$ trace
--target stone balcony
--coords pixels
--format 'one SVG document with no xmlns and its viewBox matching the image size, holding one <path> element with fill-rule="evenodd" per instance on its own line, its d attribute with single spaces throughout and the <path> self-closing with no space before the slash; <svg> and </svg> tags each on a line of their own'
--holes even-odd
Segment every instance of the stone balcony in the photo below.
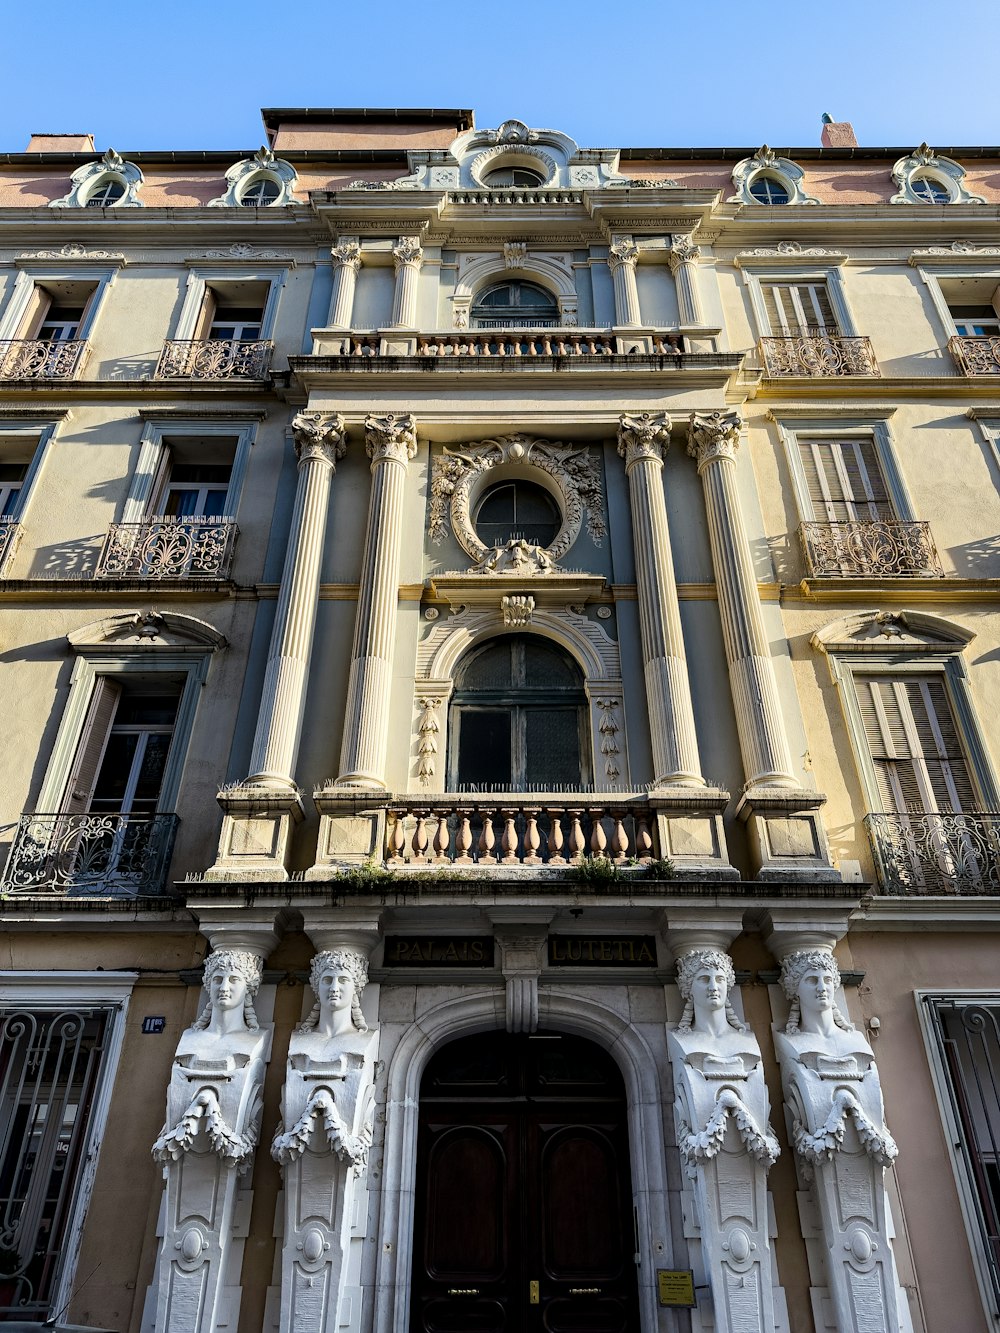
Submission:
<svg viewBox="0 0 1000 1333">
<path fill-rule="evenodd" d="M 878 893 L 888 896 L 982 895 L 993 896 L 1000 894 L 1000 814 L 989 812 L 956 813 L 942 812 L 900 814 L 881 812 L 869 815 L 865 822 L 875 861 Z"/>
<path fill-rule="evenodd" d="M 943 571 L 928 523 L 896 520 L 863 520 L 848 522 L 803 522 L 798 529 L 809 578 L 854 578 L 943 577 Z"/>
<path fill-rule="evenodd" d="M 4 577 L 8 565 L 16 549 L 22 534 L 22 525 L 14 519 L 9 517 L 0 517 L 0 577 Z"/>
<path fill-rule="evenodd" d="M 790 336 L 764 337 L 759 340 L 758 349 L 766 378 L 797 377 L 860 376 L 879 377 L 881 373 L 869 339 L 865 337 L 849 337 L 819 329 L 802 331 Z"/>
<path fill-rule="evenodd" d="M 7 381 L 29 380 L 72 379 L 80 366 L 86 346 L 86 340 L 40 340 L 32 339 L 0 341 L 0 380 Z"/>
<path fill-rule="evenodd" d="M 95 579 L 222 580 L 228 578 L 235 544 L 239 531 L 235 522 L 227 518 L 186 517 L 182 518 L 155 518 L 143 522 L 113 524 L 109 529 L 94 572 Z"/>
<path fill-rule="evenodd" d="M 272 341 L 239 341 L 220 339 L 172 340 L 164 344 L 154 375 L 157 380 L 172 379 L 262 381 L 268 378 L 273 347 Z"/>
<path fill-rule="evenodd" d="M 25 813 L 20 818 L 0 885 L 0 898 L 37 897 L 137 898 L 163 895 L 178 823 L 176 814 L 137 815 L 92 812 L 80 814 Z"/>
<path fill-rule="evenodd" d="M 961 374 L 967 376 L 1000 375 L 1000 336 L 953 336 L 949 341 L 948 346 Z"/>
</svg>

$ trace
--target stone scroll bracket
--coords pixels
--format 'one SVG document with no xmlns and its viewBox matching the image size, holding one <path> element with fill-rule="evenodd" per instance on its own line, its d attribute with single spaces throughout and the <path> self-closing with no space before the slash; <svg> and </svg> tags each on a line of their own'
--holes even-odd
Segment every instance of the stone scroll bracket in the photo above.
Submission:
<svg viewBox="0 0 1000 1333">
<path fill-rule="evenodd" d="M 549 925 L 555 914 L 547 910 L 529 911 L 522 909 L 508 910 L 497 908 L 489 912 L 501 958 L 501 970 L 505 980 L 506 994 L 506 1028 L 509 1033 L 533 1033 L 537 1030 L 539 1009 L 538 985 L 543 966 Z"/>
</svg>

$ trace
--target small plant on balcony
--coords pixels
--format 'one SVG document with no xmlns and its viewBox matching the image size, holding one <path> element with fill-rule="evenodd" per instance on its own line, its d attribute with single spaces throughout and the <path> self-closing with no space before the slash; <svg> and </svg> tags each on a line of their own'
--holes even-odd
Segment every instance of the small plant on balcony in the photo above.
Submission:
<svg viewBox="0 0 1000 1333">
<path fill-rule="evenodd" d="M 618 880 L 622 877 L 619 865 L 606 856 L 595 856 L 581 861 L 577 866 L 574 878 L 581 883 L 592 885 L 596 887 L 606 885 Z"/>
<path fill-rule="evenodd" d="M 359 892 L 384 886 L 395 878 L 393 872 L 373 857 L 361 864 L 347 868 L 339 872 L 334 882 L 337 887 L 349 891 Z"/>
<path fill-rule="evenodd" d="M 670 858 L 661 858 L 647 863 L 645 868 L 648 877 L 655 880 L 669 880 L 676 877 L 676 865 Z"/>
</svg>

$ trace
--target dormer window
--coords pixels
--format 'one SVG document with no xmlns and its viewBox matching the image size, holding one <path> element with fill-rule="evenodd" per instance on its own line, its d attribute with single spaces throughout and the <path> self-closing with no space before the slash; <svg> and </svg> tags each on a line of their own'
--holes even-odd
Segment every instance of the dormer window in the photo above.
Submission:
<svg viewBox="0 0 1000 1333">
<path fill-rule="evenodd" d="M 281 193 L 281 187 L 278 182 L 264 176 L 260 176 L 253 179 L 241 193 L 239 203 L 244 207 L 265 207 L 273 205 L 278 199 Z"/>
<path fill-rule="evenodd" d="M 488 189 L 515 188 L 538 188 L 544 184 L 544 177 L 539 173 L 533 170 L 518 166 L 509 166 L 494 169 L 484 176 L 483 183 Z"/>
<path fill-rule="evenodd" d="M 815 204 L 819 201 L 806 193 L 803 187 L 804 175 L 803 169 L 790 159 L 780 156 L 764 144 L 753 156 L 739 160 L 733 169 L 732 178 L 735 192 L 727 202 L 771 206 Z"/>
<path fill-rule="evenodd" d="M 935 204 L 947 204 L 952 202 L 952 191 L 944 181 L 930 175 L 922 175 L 910 179 L 910 189 L 916 200 L 920 202 Z"/>
<path fill-rule="evenodd" d="M 531 328 L 555 326 L 559 323 L 558 305 L 551 294 L 539 286 L 527 282 L 512 280 L 489 288 L 478 297 L 472 307 L 472 326 L 482 328 Z"/>
<path fill-rule="evenodd" d="M 109 175 L 100 179 L 86 197 L 85 207 L 106 207 L 115 205 L 124 198 L 127 186 L 118 176 Z"/>
<path fill-rule="evenodd" d="M 935 204 L 942 205 L 966 203 L 984 204 L 984 198 L 969 192 L 965 184 L 966 170 L 959 162 L 938 153 L 924 143 L 911 154 L 897 160 L 892 171 L 892 178 L 898 192 L 889 200 L 893 204 Z"/>
<path fill-rule="evenodd" d="M 209 206 L 258 208 L 293 204 L 297 177 L 294 167 L 288 162 L 278 158 L 267 147 L 262 147 L 253 157 L 241 159 L 226 171 L 227 188 L 224 194 L 208 202 Z"/>
<path fill-rule="evenodd" d="M 748 187 L 748 192 L 756 202 L 770 206 L 787 205 L 790 200 L 790 192 L 777 177 L 765 174 L 761 174 L 753 178 Z"/>
</svg>

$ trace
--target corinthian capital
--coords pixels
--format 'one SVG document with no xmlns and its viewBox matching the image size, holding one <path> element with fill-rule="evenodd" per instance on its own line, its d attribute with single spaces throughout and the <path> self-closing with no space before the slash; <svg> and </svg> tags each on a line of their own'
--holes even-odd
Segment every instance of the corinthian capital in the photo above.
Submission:
<svg viewBox="0 0 1000 1333">
<path fill-rule="evenodd" d="M 677 235 L 672 238 L 672 243 L 667 253 L 668 262 L 672 272 L 676 272 L 679 266 L 685 262 L 697 261 L 701 253 L 700 248 L 693 240 L 693 235 Z"/>
<path fill-rule="evenodd" d="M 365 440 L 367 453 L 374 463 L 390 460 L 406 464 L 416 454 L 416 426 L 412 414 L 390 414 L 380 415 L 369 414 L 365 420 Z"/>
<path fill-rule="evenodd" d="M 338 241 L 331 249 L 331 258 L 335 268 L 352 268 L 356 274 L 361 266 L 361 249 L 359 241 L 343 238 Z"/>
<path fill-rule="evenodd" d="M 650 459 L 662 464 L 663 455 L 669 446 L 671 419 L 666 412 L 652 413 L 644 412 L 635 415 L 621 414 L 619 418 L 618 443 L 619 455 L 626 459 L 626 471 L 637 461 Z"/>
<path fill-rule="evenodd" d="M 423 251 L 418 237 L 412 236 L 402 236 L 392 248 L 392 252 L 397 269 L 401 267 L 419 267 L 423 259 Z"/>
<path fill-rule="evenodd" d="M 608 263 L 612 271 L 624 265 L 634 266 L 638 260 L 639 250 L 631 235 L 623 234 L 614 234 L 609 248 Z"/>
<path fill-rule="evenodd" d="M 291 424 L 297 457 L 300 464 L 309 461 L 321 461 L 335 468 L 336 462 L 345 455 L 347 440 L 343 417 L 338 413 L 316 412 L 298 412 Z"/>
<path fill-rule="evenodd" d="M 708 414 L 692 413 L 690 418 L 687 449 L 688 454 L 696 459 L 699 473 L 711 462 L 721 459 L 734 459 L 737 451 L 742 421 L 738 413 L 716 411 Z"/>
</svg>

